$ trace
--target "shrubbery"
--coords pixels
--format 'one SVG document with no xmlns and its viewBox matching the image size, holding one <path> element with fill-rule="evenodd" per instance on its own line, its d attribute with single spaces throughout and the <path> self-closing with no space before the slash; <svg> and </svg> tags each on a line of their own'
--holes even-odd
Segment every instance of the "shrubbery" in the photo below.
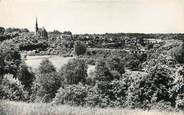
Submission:
<svg viewBox="0 0 184 115">
<path fill-rule="evenodd" d="M 18 50 L 12 48 L 8 48 L 0 47 L 1 48 L 0 53 L 0 62 L 1 60 L 0 64 L 0 68 L 1 74 L 4 74 L 9 73 L 14 75 L 15 76 L 17 72 L 19 65 L 21 62 L 21 57 L 19 52 L 18 51 Z"/>
<path fill-rule="evenodd" d="M 62 77 L 57 73 L 55 68 L 51 62 L 47 59 L 42 61 L 39 67 L 39 71 L 36 77 L 36 80 L 34 82 L 32 90 L 33 90 L 33 95 L 32 93 L 31 99 L 32 101 L 45 102 L 51 102 L 52 98 L 54 98 L 57 91 L 62 85 L 63 81 Z"/>
<path fill-rule="evenodd" d="M 107 58 L 107 60 L 105 59 L 99 59 L 96 63 L 96 80 L 99 81 L 111 81 L 115 79 L 120 79 L 121 75 L 125 72 L 124 67 L 124 60 L 121 59 L 121 58 L 114 56 Z"/>
<path fill-rule="evenodd" d="M 124 81 L 126 80 L 114 80 L 110 82 L 98 82 L 96 85 L 96 89 L 95 89 L 97 92 L 96 96 L 98 96 L 98 100 L 100 101 L 96 102 L 96 105 L 100 107 L 124 107 L 125 105 L 124 106 L 126 99 L 126 94 L 127 96 L 126 92 L 128 87 L 128 84 Z M 93 97 L 94 99 L 93 95 L 90 95 L 90 99 Z M 92 100 L 90 100 L 90 102 L 91 103 Z"/>
<path fill-rule="evenodd" d="M 179 46 L 175 48 L 173 53 L 176 60 L 180 63 L 184 63 L 184 40 L 183 43 Z"/>
<path fill-rule="evenodd" d="M 183 110 L 184 110 L 184 93 L 180 94 L 179 93 L 176 99 L 176 108 Z"/>
<path fill-rule="evenodd" d="M 40 74 L 44 74 L 54 72 L 56 72 L 56 68 L 54 66 L 48 59 L 44 59 L 40 64 L 40 65 L 38 69 Z"/>
<path fill-rule="evenodd" d="M 33 84 L 33 82 L 35 79 L 35 75 L 34 74 L 28 66 L 27 66 L 23 61 L 20 65 L 16 75 L 16 79 L 17 77 L 18 79 L 24 87 L 24 89 L 30 92 L 31 94 L 31 88 Z"/>
<path fill-rule="evenodd" d="M 54 103 L 61 104 L 77 105 L 80 105 L 81 106 L 85 104 L 86 102 L 86 100 L 85 100 L 87 96 L 88 90 L 89 89 L 88 86 L 87 86 L 80 84 L 77 85 L 73 84 L 75 85 L 68 85 L 63 88 L 63 87 L 60 88 L 57 93 L 55 98 L 54 99 Z"/>
<path fill-rule="evenodd" d="M 60 73 L 61 76 L 63 77 L 66 84 L 78 84 L 79 82 L 84 83 L 86 82 L 87 72 L 87 66 L 84 60 L 76 59 L 72 59 L 74 60 L 70 60 L 65 66 L 61 68 Z"/>
<path fill-rule="evenodd" d="M 9 74 L 6 74 L 3 79 L 0 85 L 0 99 L 4 99 L 14 101 L 27 101 L 28 99 L 28 92 L 24 90 L 24 86 L 22 85 L 18 79 L 13 78 L 13 75 Z"/>
<path fill-rule="evenodd" d="M 97 53 L 94 49 L 88 52 L 84 55 L 85 51 L 83 45 L 79 44 L 80 48 L 75 46 L 77 54 L 77 58 L 72 59 L 65 65 L 58 72 L 52 63 L 48 59 L 44 59 L 39 65 L 38 72 L 34 73 L 27 67 L 25 63 L 21 63 L 20 55 L 18 51 L 10 50 L 2 50 L 0 54 L 0 69 L 1 77 L 0 93 L 2 99 L 6 99 L 18 101 L 20 100 L 25 101 L 30 100 L 35 102 L 52 102 L 56 104 L 65 104 L 81 106 L 114 107 L 120 107 L 141 108 L 148 109 L 171 110 L 175 107 L 179 109 L 184 109 L 184 73 L 183 69 L 180 71 L 175 67 L 176 63 L 175 59 L 181 63 L 183 53 L 179 51 L 179 57 L 172 58 L 166 50 L 172 49 L 170 46 L 160 47 L 158 49 L 154 48 L 151 50 L 156 50 L 155 53 L 148 54 L 128 54 L 127 52 L 120 50 L 98 50 Z M 83 56 L 93 56 L 93 54 L 100 57 L 90 60 L 92 63 L 96 62 L 95 67 L 91 73 L 87 75 L 88 66 Z M 9 76 L 2 77 L 8 72 L 15 75 Z M 139 69 L 143 69 L 142 71 L 138 71 Z M 179 72 L 179 78 L 177 75 Z M 145 64 L 146 66 L 142 68 Z"/>
<path fill-rule="evenodd" d="M 86 45 L 83 43 L 79 41 L 76 41 L 74 45 L 74 49 L 75 53 L 77 56 L 82 55 L 86 53 Z"/>
<path fill-rule="evenodd" d="M 167 101 L 172 103 L 170 96 L 169 89 L 173 88 L 172 87 L 173 78 L 171 76 L 171 71 L 165 66 L 158 65 L 154 67 L 151 70 L 148 75 L 137 78 L 137 80 L 133 81 L 131 85 L 128 89 L 127 104 L 131 107 L 138 107 L 145 108 L 149 107 L 150 104 L 156 103 L 162 100 Z"/>
<path fill-rule="evenodd" d="M 40 102 L 51 102 L 53 98 L 54 98 L 57 91 L 62 85 L 63 79 L 57 74 L 59 73 L 53 72 L 51 73 L 41 74 L 38 76 L 37 77 L 37 78 L 34 85 L 35 89 L 34 87 L 33 91 L 35 90 L 36 92 L 35 97 L 35 101 Z M 34 97 L 34 92 L 32 97 L 33 99 Z"/>
</svg>

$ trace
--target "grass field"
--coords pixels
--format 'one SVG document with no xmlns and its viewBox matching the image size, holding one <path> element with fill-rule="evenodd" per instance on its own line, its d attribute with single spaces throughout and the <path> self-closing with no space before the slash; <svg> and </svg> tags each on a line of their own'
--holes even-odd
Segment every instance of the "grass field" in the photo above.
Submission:
<svg viewBox="0 0 184 115">
<path fill-rule="evenodd" d="M 30 103 L 17 102 L 7 101 L 2 101 L 0 105 L 0 115 L 184 115 L 184 112 L 163 112 L 154 110 L 148 111 L 138 110 L 134 110 L 115 108 L 104 108 L 106 109 L 98 108 L 80 107 L 72 107 L 67 105 L 53 106 L 53 105 L 37 103 L 38 104 Z"/>
<path fill-rule="evenodd" d="M 66 57 L 58 56 L 50 55 L 52 56 L 46 55 L 44 56 L 27 56 L 25 60 L 25 63 L 30 67 L 34 70 L 32 71 L 36 71 L 36 70 L 39 66 L 39 65 L 43 59 L 49 59 L 56 68 L 58 70 L 65 64 L 67 64 L 69 60 L 70 60 L 74 57 Z M 95 68 L 95 66 L 93 65 L 88 65 L 88 68 L 87 73 L 89 76 L 90 72 L 94 72 Z"/>
<path fill-rule="evenodd" d="M 26 64 L 31 67 L 33 68 L 33 70 L 38 68 L 39 66 L 39 65 L 43 59 L 49 59 L 53 64 L 56 68 L 56 69 L 60 69 L 61 67 L 62 66 L 67 63 L 71 58 L 72 60 L 72 57 L 68 57 L 56 56 L 52 55 L 48 56 L 50 55 L 46 55 L 44 56 L 27 56 L 25 60 Z"/>
</svg>

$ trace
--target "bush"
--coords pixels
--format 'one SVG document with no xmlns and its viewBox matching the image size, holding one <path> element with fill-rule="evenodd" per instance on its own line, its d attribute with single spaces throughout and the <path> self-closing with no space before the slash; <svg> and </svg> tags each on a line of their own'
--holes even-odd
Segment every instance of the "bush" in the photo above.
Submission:
<svg viewBox="0 0 184 115">
<path fill-rule="evenodd" d="M 0 54 L 0 62 L 1 60 L 0 65 L 0 70 L 2 75 L 5 74 L 9 73 L 14 75 L 15 76 L 17 72 L 19 65 L 21 61 L 21 57 L 19 52 L 18 51 L 18 50 L 11 48 L 7 48 L 1 47 Z"/>
<path fill-rule="evenodd" d="M 150 106 L 152 107 L 149 109 L 154 110 L 167 111 L 174 111 L 174 109 L 171 104 L 170 102 L 161 101 L 156 103 Z"/>
<path fill-rule="evenodd" d="M 4 99 L 14 101 L 26 101 L 28 98 L 28 92 L 24 91 L 23 86 L 23 84 L 22 86 L 18 79 L 13 78 L 13 75 L 7 74 L 6 74 L 3 79 L 1 84 L 0 85 L 0 99 Z"/>
<path fill-rule="evenodd" d="M 31 94 L 31 89 L 34 79 L 35 81 L 35 77 L 34 73 L 29 69 L 31 68 L 28 68 L 26 64 L 23 62 L 20 64 L 16 77 L 17 76 L 18 79 L 24 87 L 24 89 L 30 92 Z"/>
<path fill-rule="evenodd" d="M 145 76 L 143 76 L 134 80 L 131 85 L 128 89 L 127 103 L 129 107 L 138 107 L 145 108 L 149 107 L 149 104 L 152 104 L 158 102 L 162 100 L 173 103 L 171 99 L 170 100 L 170 95 L 169 88 L 170 90 L 172 86 L 173 78 L 169 75 L 171 75 L 171 71 L 165 66 L 158 65 L 154 67 L 153 67 L 149 74 Z"/>
<path fill-rule="evenodd" d="M 4 34 L 5 30 L 5 28 L 4 27 L 0 27 L 0 35 L 3 34 Z"/>
<path fill-rule="evenodd" d="M 79 41 L 76 41 L 74 45 L 74 49 L 75 53 L 77 56 L 82 55 L 86 53 L 86 45 L 83 43 Z"/>
<path fill-rule="evenodd" d="M 72 59 L 74 60 L 70 60 L 65 66 L 61 68 L 60 73 L 61 77 L 62 75 L 65 80 L 65 83 L 68 84 L 78 84 L 79 82 L 84 83 L 86 82 L 87 72 L 87 66 L 84 60 L 76 59 Z"/>
<path fill-rule="evenodd" d="M 38 102 L 40 98 L 40 97 L 37 96 L 37 92 L 38 92 L 41 86 L 40 85 L 38 81 L 34 80 L 33 84 L 31 88 L 32 93 L 31 93 L 29 101 L 32 102 Z"/>
<path fill-rule="evenodd" d="M 129 54 L 131 55 L 127 55 L 125 58 L 125 63 L 126 61 L 125 65 L 127 68 L 133 70 L 133 71 L 136 70 L 140 69 L 140 66 L 141 62 L 135 54 Z"/>
<path fill-rule="evenodd" d="M 110 71 L 112 71 L 116 72 L 121 75 L 121 74 L 125 73 L 124 67 L 125 63 L 124 65 L 124 60 L 117 56 L 110 56 L 112 57 L 108 57 L 107 60 L 107 67 L 108 67 Z"/>
<path fill-rule="evenodd" d="M 184 110 L 184 93 L 180 94 L 179 94 L 176 99 L 176 108 L 183 110 Z"/>
<path fill-rule="evenodd" d="M 52 98 L 54 98 L 57 91 L 63 84 L 63 80 L 61 76 L 60 77 L 58 73 L 57 73 L 55 68 L 51 62 L 47 59 L 46 59 L 42 61 L 39 67 L 39 71 L 36 75 L 36 80 L 34 81 L 33 88 L 32 87 L 33 94 L 31 95 L 31 99 L 30 99 L 31 101 L 44 102 L 51 102 Z"/>
<path fill-rule="evenodd" d="M 91 106 L 93 107 L 98 106 L 102 107 L 100 104 L 102 100 L 101 96 L 98 91 L 97 85 L 88 89 L 88 93 L 86 99 L 86 105 Z"/>
<path fill-rule="evenodd" d="M 184 63 L 184 40 L 183 43 L 179 46 L 174 49 L 173 54 L 176 60 L 180 63 Z"/>
<path fill-rule="evenodd" d="M 103 107 L 123 107 L 126 97 L 126 91 L 128 87 L 126 82 L 123 80 L 115 80 L 107 84 L 103 84 L 104 87 L 99 86 L 99 84 L 92 86 L 82 85 L 81 83 L 72 85 L 67 85 L 63 87 L 60 88 L 57 93 L 55 99 L 54 97 L 53 103 L 57 104 L 61 104 L 78 105 L 82 106 L 86 105 L 94 107 L 94 106 Z M 100 85 L 102 85 L 101 83 Z"/>
<path fill-rule="evenodd" d="M 107 82 L 111 81 L 115 79 L 120 79 L 121 75 L 125 72 L 124 67 L 124 62 L 121 58 L 112 56 L 110 57 L 109 57 L 106 59 L 101 59 L 97 60 L 96 65 L 95 71 L 96 75 L 96 80 L 99 81 L 107 81 Z"/>
<path fill-rule="evenodd" d="M 35 97 L 35 101 L 40 102 L 52 102 L 50 101 L 54 98 L 57 91 L 62 85 L 63 83 L 63 79 L 59 76 L 57 72 L 53 72 L 51 73 L 41 74 L 37 76 L 35 83 L 34 81 L 34 86 L 33 91 L 36 91 L 36 94 L 33 93 L 32 98 L 33 101 Z"/>
<path fill-rule="evenodd" d="M 48 59 L 44 59 L 40 64 L 39 68 L 37 69 L 39 69 L 39 73 L 42 74 L 54 72 L 56 72 L 56 68 L 54 66 Z"/>
<path fill-rule="evenodd" d="M 95 71 L 96 77 L 96 81 L 102 82 L 101 81 L 105 82 L 109 82 L 113 80 L 114 79 L 110 72 L 108 66 L 107 68 L 106 61 L 103 59 L 99 59 L 96 64 L 95 70 L 97 71 Z"/>
<path fill-rule="evenodd" d="M 125 80 L 121 79 L 123 80 L 114 80 L 110 82 L 100 82 L 95 85 L 95 86 L 88 89 L 88 94 L 86 98 L 86 104 L 89 106 L 107 107 L 122 107 L 126 106 L 124 104 L 126 100 L 126 93 L 128 86 L 128 85 Z"/>
<path fill-rule="evenodd" d="M 171 90 L 170 91 L 170 95 L 172 96 L 170 96 L 175 103 L 174 103 L 176 107 L 176 108 L 183 109 L 184 109 L 184 100 L 183 102 L 184 98 L 184 70 L 183 66 L 180 66 L 180 67 L 176 69 L 174 79 L 173 86 Z"/>
<path fill-rule="evenodd" d="M 69 85 L 63 88 L 63 87 L 60 88 L 57 93 L 55 98 L 54 98 L 53 102 L 57 104 L 64 104 L 75 105 L 79 105 L 81 106 L 85 104 L 86 103 L 85 99 L 87 96 L 88 91 L 88 87 L 81 84 L 77 84 L 79 85 Z"/>
</svg>

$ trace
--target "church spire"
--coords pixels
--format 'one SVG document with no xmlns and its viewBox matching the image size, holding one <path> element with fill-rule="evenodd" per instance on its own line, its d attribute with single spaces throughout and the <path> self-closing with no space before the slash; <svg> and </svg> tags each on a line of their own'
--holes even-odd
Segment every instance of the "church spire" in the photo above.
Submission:
<svg viewBox="0 0 184 115">
<path fill-rule="evenodd" d="M 37 33 L 38 29 L 38 25 L 37 18 L 36 16 L 36 21 L 35 30 Z"/>
</svg>

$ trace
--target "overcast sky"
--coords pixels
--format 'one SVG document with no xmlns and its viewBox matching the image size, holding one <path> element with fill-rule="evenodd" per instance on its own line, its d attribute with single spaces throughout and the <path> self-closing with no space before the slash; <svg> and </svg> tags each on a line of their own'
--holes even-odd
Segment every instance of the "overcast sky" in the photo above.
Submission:
<svg viewBox="0 0 184 115">
<path fill-rule="evenodd" d="M 0 0 L 0 26 L 9 27 L 14 27 L 27 28 L 33 31 L 34 29 L 36 16 L 38 17 L 38 21 L 39 27 L 43 26 L 49 31 L 56 29 L 61 31 L 68 30 L 72 31 L 74 33 L 89 33 L 122 32 L 158 33 L 177 32 L 184 32 L 184 0 Z"/>
</svg>

